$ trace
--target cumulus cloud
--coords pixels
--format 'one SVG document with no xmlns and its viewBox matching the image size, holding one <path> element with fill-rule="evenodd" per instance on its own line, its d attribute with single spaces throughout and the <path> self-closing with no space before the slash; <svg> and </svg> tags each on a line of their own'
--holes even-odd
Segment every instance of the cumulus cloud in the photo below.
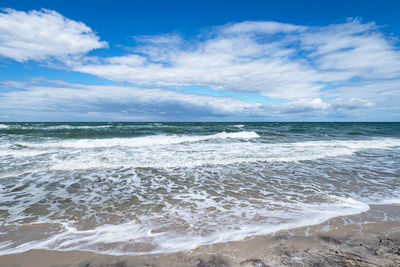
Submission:
<svg viewBox="0 0 400 267">
<path fill-rule="evenodd" d="M 303 49 L 310 51 L 309 58 L 314 60 L 320 70 L 335 70 L 345 74 L 348 78 L 355 77 L 369 80 L 374 79 L 385 79 L 399 77 L 400 73 L 400 55 L 399 51 L 394 44 L 395 40 L 387 37 L 379 31 L 377 26 L 373 23 L 362 24 L 359 20 L 353 20 L 343 24 L 335 25 L 319 28 L 313 28 L 308 32 L 301 34 L 301 44 Z"/>
<path fill-rule="evenodd" d="M 12 10 L 8 8 L 0 11 L 0 56 L 10 58 L 20 62 L 31 60 L 47 60 L 53 58 L 62 60 L 69 56 L 83 55 L 94 49 L 106 47 L 107 43 L 99 40 L 99 37 L 87 26 L 83 23 L 66 18 L 55 11 L 44 9 L 37 11 L 33 10 L 28 12 Z"/>
<path fill-rule="evenodd" d="M 153 120 L 203 120 L 207 119 L 218 120 L 224 120 L 224 118 L 240 118 L 253 120 L 274 119 L 291 119 L 295 114 L 325 115 L 337 110 L 343 111 L 370 108 L 374 104 L 367 100 L 358 98 L 346 99 L 336 98 L 329 102 L 323 100 L 319 98 L 301 99 L 277 105 L 248 102 L 234 97 L 212 96 L 174 91 L 157 88 L 141 88 L 132 86 L 112 85 L 96 85 L 74 84 L 61 81 L 54 81 L 43 79 L 33 79 L 25 82 L 15 81 L 5 81 L 0 83 L 0 88 L 7 88 L 7 91 L 0 92 L 0 100 L 2 107 L 1 115 L 13 114 L 23 112 L 27 114 L 41 114 L 48 117 L 57 114 L 63 113 L 75 116 L 74 119 L 87 116 L 112 119 Z"/>
<path fill-rule="evenodd" d="M 100 64 L 87 64 L 80 62 L 74 62 L 71 66 L 73 70 L 92 74 L 119 82 L 128 82 L 136 85 L 177 86 L 187 86 L 194 85 L 207 87 L 218 90 L 232 90 L 246 92 L 258 92 L 267 96 L 294 99 L 301 96 L 311 96 L 316 94 L 322 86 L 314 83 L 318 74 L 315 70 L 303 64 L 298 60 L 289 60 L 289 56 L 294 53 L 291 49 L 285 48 L 283 43 L 277 42 L 264 42 L 257 39 L 256 34 L 264 35 L 304 30 L 304 27 L 273 22 L 248 22 L 240 24 L 234 24 L 216 28 L 209 38 L 209 32 L 195 40 L 184 40 L 181 36 L 171 35 L 137 37 L 138 45 L 133 48 L 135 53 L 117 58 L 104 58 Z M 136 59 L 126 64 L 123 58 Z"/>
<path fill-rule="evenodd" d="M 309 111 L 313 111 L 324 110 L 328 109 L 331 105 L 330 104 L 325 102 L 319 98 L 316 98 L 312 99 L 301 99 L 296 101 L 285 103 L 281 105 L 277 108 L 286 113 L 301 113 Z"/>
<path fill-rule="evenodd" d="M 374 106 L 375 104 L 371 101 L 363 99 L 356 98 L 352 98 L 348 99 L 338 98 L 339 99 L 335 99 L 332 103 L 332 106 L 336 109 L 346 109 L 351 110 L 361 108 L 369 108 Z"/>
<path fill-rule="evenodd" d="M 231 97 L 216 97 L 204 95 L 199 95 L 166 90 L 155 88 L 141 88 L 129 86 L 107 85 L 94 85 L 74 84 L 57 81 L 39 81 L 18 82 L 12 81 L 3 82 L 0 87 L 13 88 L 17 90 L 0 93 L 0 101 L 5 104 L 1 107 L 5 110 L 21 109 L 46 112 L 57 112 L 64 111 L 80 113 L 96 112 L 105 113 L 110 113 L 124 115 L 129 115 L 164 116 L 186 117 L 184 115 L 193 116 L 219 116 L 238 115 L 246 116 L 259 115 L 263 113 L 261 105 L 247 102 Z"/>
<path fill-rule="evenodd" d="M 2 82 L 12 88 L 0 94 L 0 99 L 6 109 L 16 109 L 23 106 L 27 109 L 49 112 L 62 108 L 81 114 L 82 109 L 91 114 L 124 114 L 133 118 L 148 118 L 152 114 L 168 117 L 191 116 L 196 118 L 210 116 L 240 116 L 264 119 L 276 116 L 291 116 L 295 114 L 318 114 L 323 117 L 338 113 L 351 115 L 356 109 L 358 117 L 363 110 L 371 109 L 397 113 L 400 99 L 400 54 L 395 37 L 386 36 L 374 22 L 366 23 L 352 19 L 343 23 L 324 26 L 307 26 L 267 21 L 248 21 L 223 25 L 205 29 L 196 36 L 185 36 L 175 33 L 150 36 L 135 36 L 132 40 L 134 45 L 117 56 L 105 57 L 86 54 L 91 50 L 108 46 L 84 23 L 71 20 L 54 11 L 44 10 L 27 12 L 4 9 L 0 14 L 0 56 L 22 62 L 29 60 L 60 62 L 65 69 L 93 75 L 130 86 L 112 85 L 85 85 L 67 84 L 55 86 L 53 81 L 48 85 L 31 82 L 22 86 L 20 82 Z M 277 105 L 267 101 L 259 104 L 240 99 L 240 93 L 252 94 L 254 99 L 266 99 L 261 96 L 277 99 L 283 104 Z M 220 97 L 198 94 L 195 90 L 202 87 L 206 88 L 215 95 L 220 94 L 213 91 L 228 91 L 233 97 Z M 182 93 L 171 89 L 184 89 L 190 86 L 191 93 Z"/>
<path fill-rule="evenodd" d="M 331 112 L 337 110 L 341 111 L 346 110 L 353 110 L 374 107 L 376 105 L 372 101 L 353 97 L 349 99 L 339 98 L 335 98 L 330 102 L 324 101 L 320 98 L 308 99 L 301 99 L 294 101 L 285 103 L 274 107 L 282 113 L 301 113 L 313 111 L 320 111 Z"/>
<path fill-rule="evenodd" d="M 249 21 L 212 28 L 194 39 L 186 40 L 177 34 L 167 35 L 136 37 L 137 46 L 133 47 L 133 52 L 124 56 L 103 58 L 94 64 L 83 62 L 73 62 L 69 65 L 74 70 L 95 75 L 111 80 L 145 86 L 189 86 L 194 85 L 206 87 L 216 90 L 225 90 L 255 93 L 270 97 L 291 100 L 322 98 L 324 94 L 323 90 L 327 87 L 341 87 L 356 80 L 372 84 L 383 79 L 392 79 L 400 76 L 400 53 L 394 44 L 394 40 L 384 35 L 374 23 L 363 23 L 358 20 L 350 20 L 344 23 L 325 26 L 306 26 L 269 22 L 255 22 Z"/>
</svg>

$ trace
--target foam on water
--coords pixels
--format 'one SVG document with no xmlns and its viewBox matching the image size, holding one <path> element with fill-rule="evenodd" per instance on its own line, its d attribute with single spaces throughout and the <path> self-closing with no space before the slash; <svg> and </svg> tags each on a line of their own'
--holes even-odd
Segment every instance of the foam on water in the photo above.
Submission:
<svg viewBox="0 0 400 267">
<path fill-rule="evenodd" d="M 46 154 L 49 152 L 47 151 L 36 150 L 24 151 L 8 149 L 3 149 L 1 150 L 0 151 L 0 157 L 5 156 L 21 157 L 28 157 L 37 156 L 42 154 Z"/>
<path fill-rule="evenodd" d="M 64 125 L 59 125 L 57 126 L 51 126 L 44 128 L 47 129 L 53 130 L 64 129 L 101 129 L 113 127 L 112 125 L 108 125 L 92 126 L 82 126 Z"/>
<path fill-rule="evenodd" d="M 37 129 L 44 130 L 64 130 L 85 129 L 104 129 L 109 128 L 114 126 L 112 125 L 92 125 L 94 126 L 86 125 L 67 125 L 45 126 L 43 124 L 35 125 L 28 125 L 12 124 L 10 125 L 0 124 L 0 129 L 11 129 L 32 130 L 39 130 Z"/>
<path fill-rule="evenodd" d="M 34 147 L 34 150 L 3 150 L 0 155 L 8 155 L 17 157 L 41 155 L 47 153 L 49 159 L 46 163 L 51 170 L 59 170 L 89 169 L 101 167 L 107 168 L 122 167 L 148 167 L 157 168 L 192 167 L 206 165 L 226 165 L 238 163 L 261 162 L 286 162 L 308 160 L 314 160 L 327 157 L 335 157 L 352 155 L 353 153 L 367 149 L 385 149 L 400 146 L 400 139 L 387 138 L 366 140 L 350 141 L 338 140 L 306 142 L 281 143 L 243 142 L 228 141 L 219 143 L 218 139 L 246 139 L 257 138 L 257 134 L 250 132 L 239 133 L 224 133 L 207 136 L 157 136 L 129 138 L 65 140 L 57 142 L 38 143 L 22 143 L 27 147 Z M 200 142 L 206 140 L 214 140 L 218 142 Z M 63 148 L 58 150 L 55 148 Z"/>
<path fill-rule="evenodd" d="M 198 142 L 215 139 L 251 139 L 260 137 L 256 132 L 240 132 L 230 133 L 222 132 L 213 135 L 195 136 L 164 135 L 158 135 L 141 137 L 127 138 L 92 139 L 66 140 L 42 143 L 21 143 L 21 145 L 33 147 L 51 147 L 74 148 L 86 148 L 109 147 L 113 147 L 117 146 L 124 147 L 138 147 L 162 145 L 171 145 L 184 143 Z"/>
<path fill-rule="evenodd" d="M 306 205 L 302 207 L 304 213 L 299 213 L 295 220 L 290 221 L 278 224 L 253 224 L 241 225 L 237 229 L 224 230 L 207 235 L 201 235 L 192 231 L 193 225 L 189 224 L 187 232 L 177 236 L 173 231 L 153 232 L 158 226 L 150 218 L 142 217 L 139 223 L 133 221 L 126 223 L 115 225 L 105 225 L 89 230 L 80 230 L 66 223 L 60 223 L 63 227 L 61 232 L 44 240 L 28 242 L 17 246 L 13 246 L 12 242 L 7 241 L 0 244 L 4 248 L 0 251 L 0 255 L 23 252 L 33 249 L 68 250 L 74 250 L 91 251 L 99 253 L 115 255 L 138 254 L 167 253 L 194 249 L 199 246 L 221 242 L 242 240 L 249 236 L 272 233 L 281 230 L 310 225 L 317 224 L 336 216 L 361 213 L 369 209 L 368 204 L 360 202 L 350 198 L 331 197 L 334 202 L 323 205 Z M 142 251 L 144 242 L 148 246 Z"/>
<path fill-rule="evenodd" d="M 291 132 L 286 139 L 268 130 L 245 124 L 247 131 L 225 132 L 242 125 L 209 126 L 185 125 L 176 124 L 168 125 L 160 123 L 137 125 L 82 125 L 24 125 L 23 127 L 42 128 L 39 135 L 33 131 L 0 135 L 0 206 L 2 241 L 0 245 L 0 254 L 16 253 L 33 249 L 84 250 L 110 254 L 139 254 L 181 251 L 212 243 L 243 239 L 249 236 L 272 233 L 279 230 L 319 223 L 336 216 L 355 214 L 368 210 L 370 204 L 398 204 L 400 153 L 400 139 L 396 136 L 375 136 L 352 139 L 341 136 L 335 139 L 319 133 L 311 138 L 307 134 L 300 142 L 297 136 L 303 134 L 298 124 L 294 136 Z M 70 138 L 69 133 L 84 132 L 81 138 Z M 88 138 L 85 131 L 93 133 L 100 138 Z M 148 133 L 151 127 L 164 129 Z M 391 220 L 391 215 L 387 212 L 384 220 Z M 281 131 L 293 131 L 282 125 Z M 136 135 L 124 137 L 127 132 Z M 221 127 L 214 132 L 212 127 Z"/>
</svg>

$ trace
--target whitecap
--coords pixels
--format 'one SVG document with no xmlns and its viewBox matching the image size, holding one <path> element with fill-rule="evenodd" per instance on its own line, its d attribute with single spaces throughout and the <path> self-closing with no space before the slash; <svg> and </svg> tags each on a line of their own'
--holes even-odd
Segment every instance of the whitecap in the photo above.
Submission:
<svg viewBox="0 0 400 267">
<path fill-rule="evenodd" d="M 161 145 L 167 145 L 185 143 L 191 143 L 215 139 L 254 139 L 260 136 L 254 132 L 234 132 L 230 133 L 222 132 L 217 134 L 200 136 L 180 135 L 160 135 L 126 138 L 89 139 L 73 139 L 57 141 L 52 141 L 41 143 L 20 143 L 23 145 L 33 147 L 52 147 L 75 148 L 88 148 L 111 147 L 119 146 L 122 147 L 139 147 Z"/>
</svg>

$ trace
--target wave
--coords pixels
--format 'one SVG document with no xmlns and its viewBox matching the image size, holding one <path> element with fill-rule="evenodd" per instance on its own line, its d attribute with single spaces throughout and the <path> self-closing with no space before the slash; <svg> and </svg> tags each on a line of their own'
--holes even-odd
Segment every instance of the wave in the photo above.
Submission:
<svg viewBox="0 0 400 267">
<path fill-rule="evenodd" d="M 29 131 L 25 134 L 0 135 L 0 159 L 1 173 L 0 202 L 5 204 L 2 219 L 2 237 L 0 243 L 0 255 L 35 249 L 66 250 L 83 250 L 115 255 L 177 252 L 219 242 L 241 240 L 250 236 L 272 233 L 281 230 L 320 223 L 333 217 L 355 214 L 366 211 L 373 204 L 399 204 L 398 170 L 400 139 L 382 135 L 367 139 L 347 136 L 327 141 L 328 136 L 302 135 L 302 139 L 319 140 L 300 142 L 297 135 L 278 139 L 267 131 L 238 129 L 232 133 L 221 131 L 233 128 L 232 123 L 215 128 L 209 127 L 195 133 L 193 129 L 179 128 L 182 132 L 172 131 L 125 129 L 120 134 L 136 134 L 126 138 L 109 138 L 115 132 L 107 130 L 97 134 L 108 138 L 94 139 L 85 134 L 81 139 L 62 139 L 59 132 L 48 133 Z M 391 220 L 399 215 L 387 211 L 380 218 Z M 350 223 L 358 223 L 364 215 L 344 219 Z M 157 135 L 137 136 L 138 132 L 153 132 Z M 66 122 L 50 127 L 71 127 Z M 204 134 L 212 129 L 214 134 Z"/>
<path fill-rule="evenodd" d="M 113 125 L 105 125 L 89 126 L 69 125 L 46 126 L 40 125 L 33 125 L 29 126 L 19 125 L 13 125 L 12 127 L 13 129 L 26 130 L 63 130 L 86 129 L 101 129 L 113 127 Z M 2 128 L 1 126 L 0 124 L 0 128 Z"/>
<path fill-rule="evenodd" d="M 57 125 L 59 126 L 54 126 L 40 127 L 43 129 L 57 130 L 60 129 L 98 129 L 109 128 L 113 126 L 114 125 L 109 125 L 91 126 L 83 126 L 65 125 Z"/>
<path fill-rule="evenodd" d="M 1 124 L 0 125 L 0 129 L 5 129 L 9 128 L 9 125 Z"/>
<path fill-rule="evenodd" d="M 177 139 L 175 143 L 168 140 L 167 145 L 160 148 L 156 148 L 152 146 L 155 142 L 142 142 L 140 145 L 134 142 L 124 149 L 117 147 L 109 148 L 116 145 L 115 140 L 107 144 L 110 146 L 99 145 L 110 149 L 104 150 L 90 150 L 83 154 L 81 153 L 75 158 L 70 159 L 68 162 L 62 161 L 52 166 L 53 169 L 88 168 L 106 167 L 111 168 L 119 166 L 132 167 L 168 168 L 185 167 L 193 167 L 207 165 L 225 165 L 241 163 L 268 162 L 289 162 L 321 159 L 328 157 L 350 156 L 356 152 L 367 149 L 388 149 L 394 147 L 400 146 L 400 139 L 390 139 L 359 141 L 323 141 L 313 142 L 279 143 L 272 144 L 268 143 L 241 142 L 219 143 L 191 143 L 188 147 L 182 139 Z M 207 139 L 189 139 L 193 142 Z M 122 147 L 127 145 L 124 143 L 119 143 Z M 90 144 L 97 148 L 99 144 Z"/>
<path fill-rule="evenodd" d="M 0 255 L 23 252 L 34 249 L 41 249 L 65 251 L 75 250 L 96 252 L 100 254 L 117 255 L 133 255 L 163 253 L 169 253 L 192 250 L 200 246 L 223 242 L 236 241 L 243 240 L 250 236 L 270 234 L 276 232 L 311 225 L 319 224 L 334 217 L 358 214 L 369 210 L 369 205 L 351 198 L 328 196 L 326 196 L 331 199 L 331 203 L 315 204 L 304 204 L 300 207 L 298 215 L 293 217 L 289 221 L 283 217 L 287 222 L 274 224 L 275 223 L 244 224 L 228 231 L 229 225 L 224 225 L 225 230 L 217 231 L 210 234 L 203 235 L 191 231 L 194 226 L 189 223 L 189 228 L 186 233 L 180 232 L 178 233 L 173 230 L 169 231 L 153 232 L 158 227 L 154 223 L 154 219 L 146 217 L 139 219 L 140 223 L 134 222 L 129 222 L 116 225 L 105 225 L 89 230 L 80 230 L 66 223 L 61 222 L 63 230 L 59 233 L 52 236 L 44 240 L 38 240 L 21 244 L 18 246 L 13 246 L 12 242 L 6 241 L 0 244 L 1 250 Z M 146 249 L 143 251 L 143 244 Z"/>
<path fill-rule="evenodd" d="M 137 147 L 161 145 L 167 145 L 185 143 L 190 143 L 204 141 L 214 139 L 251 139 L 260 137 L 256 132 L 238 132 L 230 133 L 222 132 L 213 135 L 197 136 L 166 135 L 159 135 L 128 138 L 119 138 L 97 139 L 84 139 L 56 141 L 43 143 L 20 143 L 23 145 L 33 147 L 52 147 L 75 148 L 89 148 L 112 147 Z"/>
<path fill-rule="evenodd" d="M 0 150 L 0 157 L 5 156 L 21 157 L 32 157 L 44 154 L 48 154 L 49 153 L 48 151 L 34 150 L 27 151 L 15 150 L 7 149 L 4 149 Z"/>
<path fill-rule="evenodd" d="M 322 159 L 328 157 L 350 156 L 359 151 L 370 149 L 390 149 L 400 146 L 400 139 L 388 138 L 365 140 L 340 140 L 285 143 L 267 143 L 248 141 L 259 136 L 255 132 L 221 133 L 205 136 L 154 136 L 127 138 L 63 140 L 43 143 L 23 143 L 24 149 L 2 149 L 0 156 L 11 156 L 16 158 L 25 157 L 31 157 L 30 161 L 36 161 L 33 156 L 41 155 L 41 159 L 34 165 L 55 170 L 67 170 L 101 168 L 116 168 L 123 167 L 142 168 L 167 168 L 192 167 L 210 165 L 224 165 L 261 162 L 293 162 Z"/>
</svg>

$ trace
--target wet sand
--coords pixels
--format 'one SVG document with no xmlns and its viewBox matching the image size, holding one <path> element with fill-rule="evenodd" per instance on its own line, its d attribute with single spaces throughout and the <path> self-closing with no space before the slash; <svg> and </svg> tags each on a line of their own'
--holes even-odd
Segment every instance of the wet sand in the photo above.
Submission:
<svg viewBox="0 0 400 267">
<path fill-rule="evenodd" d="M 400 205 L 371 205 L 371 209 L 367 212 L 357 215 L 337 217 L 320 224 L 311 226 L 282 231 L 270 235 L 258 236 L 241 241 L 221 243 L 200 247 L 191 251 L 167 254 L 114 256 L 78 251 L 57 251 L 35 250 L 0 257 L 0 266 L 29 266 L 33 267 L 58 266 L 111 266 L 119 267 L 128 266 L 159 266 L 163 267 L 176 266 L 196 266 L 200 267 L 213 266 L 254 266 L 258 267 L 273 266 L 400 266 L 400 214 Z"/>
</svg>

